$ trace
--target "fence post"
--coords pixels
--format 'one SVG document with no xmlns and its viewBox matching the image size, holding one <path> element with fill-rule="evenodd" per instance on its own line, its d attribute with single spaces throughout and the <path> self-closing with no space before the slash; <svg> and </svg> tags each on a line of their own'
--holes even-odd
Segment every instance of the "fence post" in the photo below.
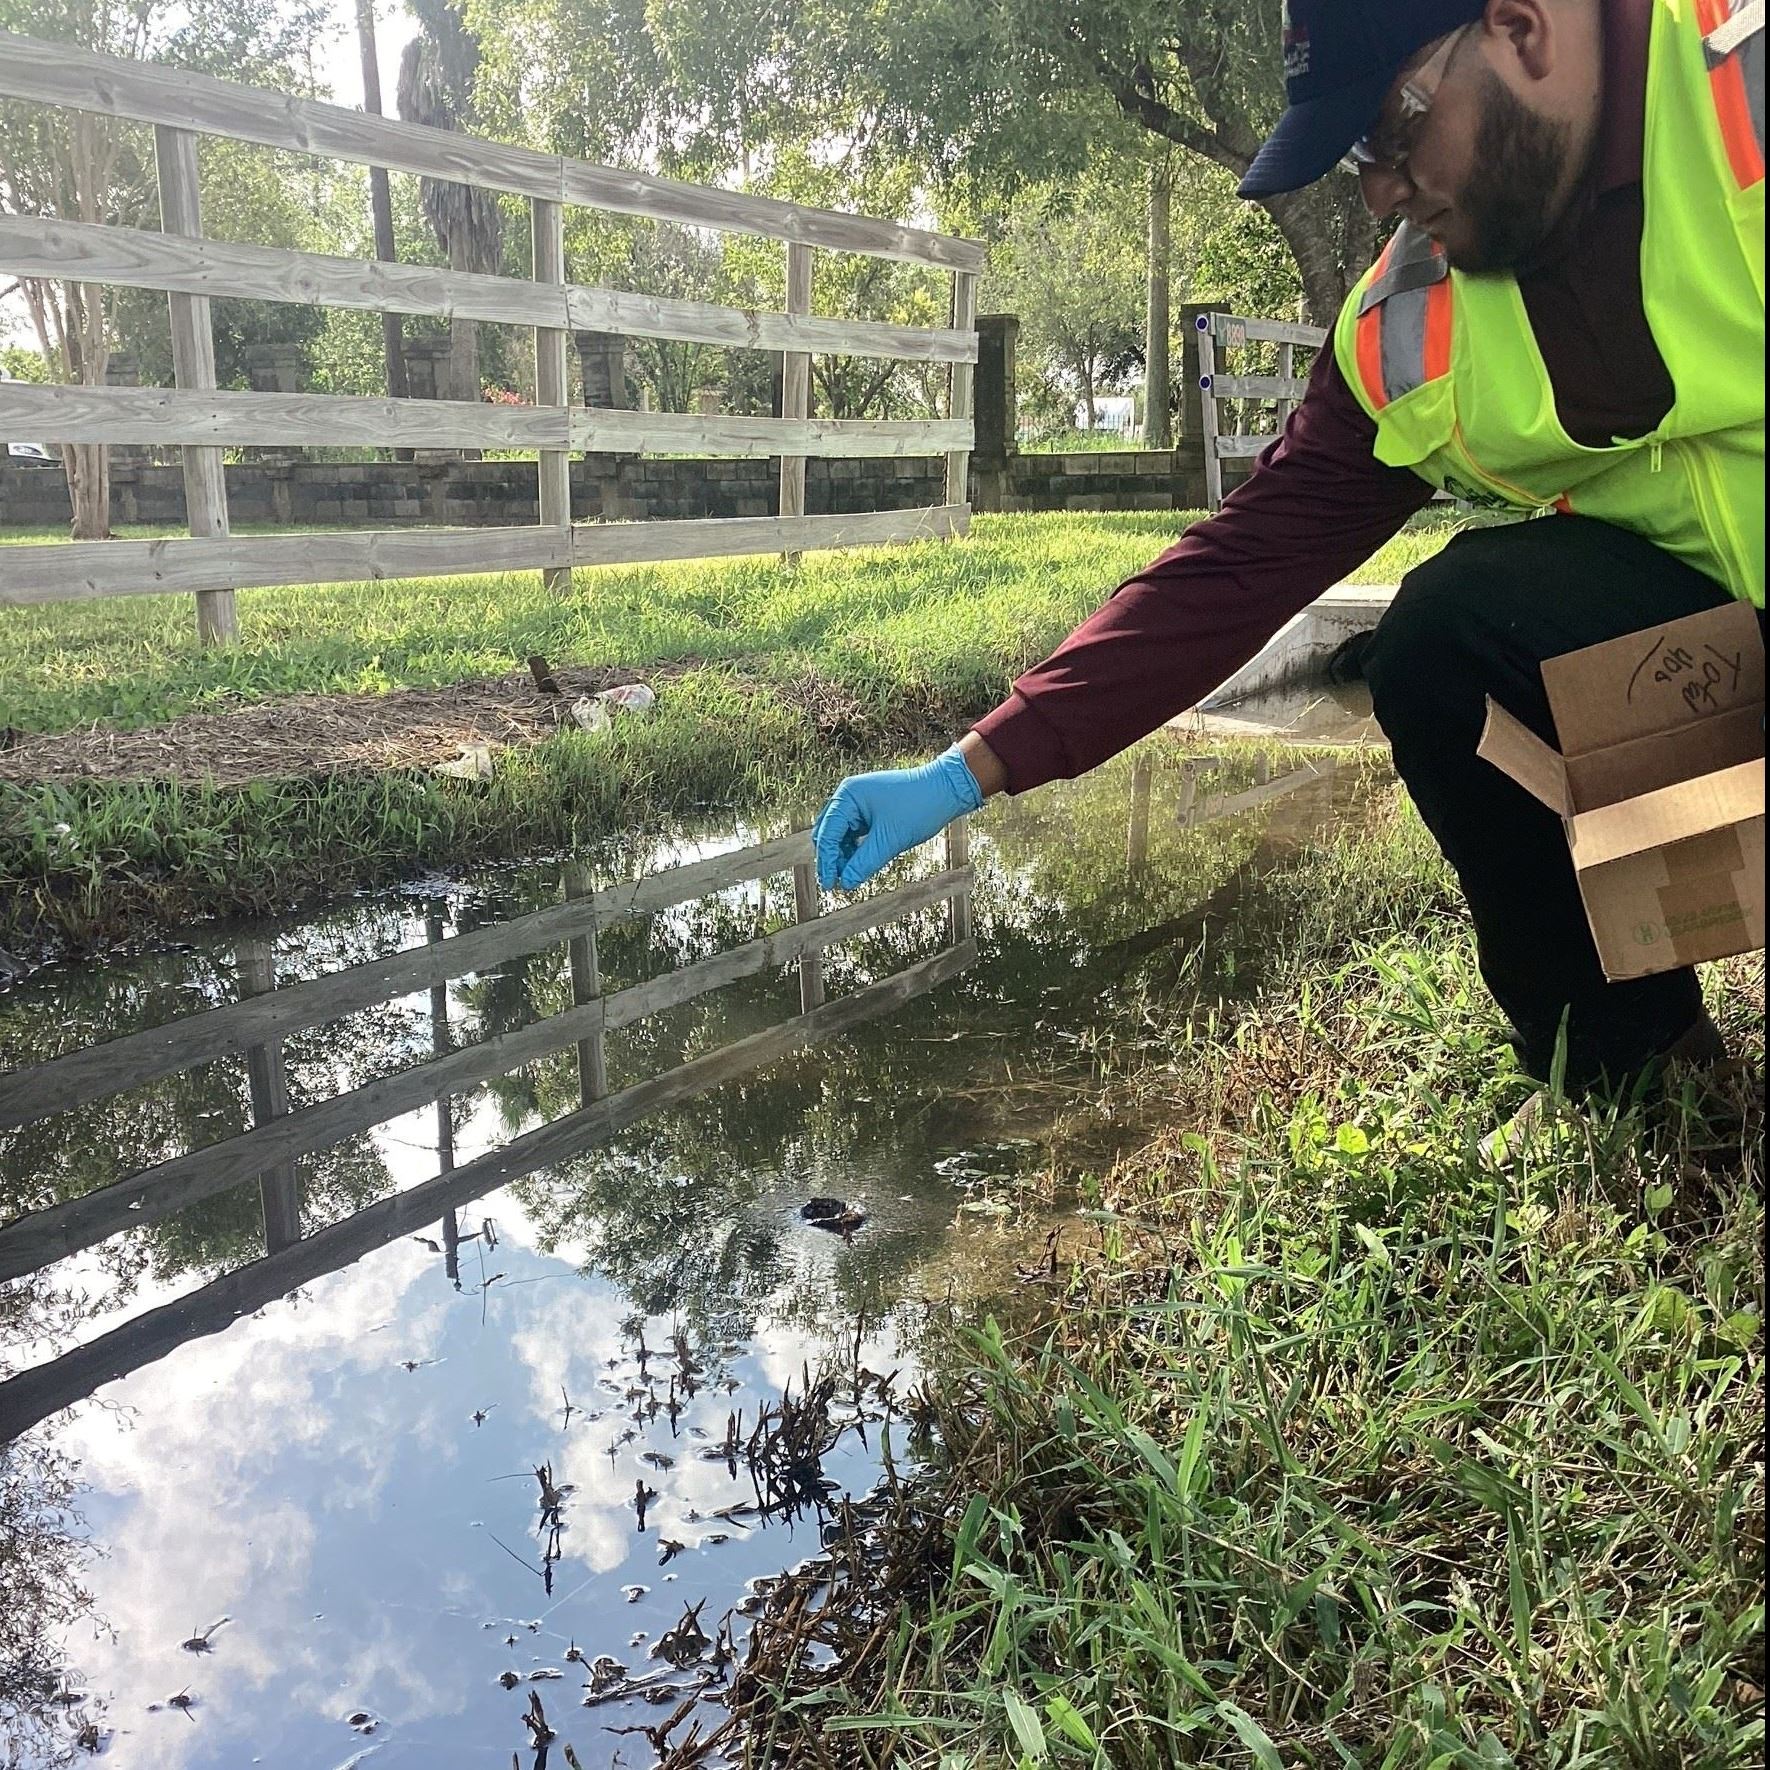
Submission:
<svg viewBox="0 0 1770 1770">
<path fill-rule="evenodd" d="M 448 1009 L 448 987 L 446 981 L 431 985 L 430 1008 L 433 1059 L 445 1055 L 450 1048 Z M 455 1166 L 452 1121 L 452 1096 L 443 1093 L 436 1102 L 438 1174 L 451 1173 Z M 459 1286 L 459 1231 L 455 1210 L 451 1208 L 444 1212 L 442 1227 L 445 1273 L 451 1282 Z M 439 944 L 444 938 L 443 920 L 439 910 L 431 909 L 426 916 L 426 935 L 428 944 Z"/>
<path fill-rule="evenodd" d="M 534 327 L 537 405 L 557 408 L 565 419 L 567 392 L 564 234 L 562 204 L 550 199 L 531 199 L 531 225 L 534 282 L 560 288 L 560 327 Z M 543 450 L 538 452 L 538 515 L 541 525 L 564 528 L 569 538 L 571 520 L 570 458 L 567 450 Z M 562 598 L 572 592 L 572 571 L 569 565 L 543 569 L 543 587 Z"/>
<path fill-rule="evenodd" d="M 976 319 L 979 354 L 973 380 L 974 449 L 971 467 L 975 484 L 974 511 L 1000 511 L 1007 509 L 1010 496 L 1010 462 L 1017 452 L 1016 355 L 1018 320 L 1013 314 L 983 314 Z"/>
<path fill-rule="evenodd" d="M 1131 801 L 1127 835 L 1126 861 L 1128 871 L 1134 874 L 1142 871 L 1147 864 L 1148 854 L 1153 762 L 1149 756 L 1141 755 L 1134 761 L 1131 783 Z"/>
<path fill-rule="evenodd" d="M 946 827 L 945 838 L 946 863 L 949 869 L 958 869 L 969 865 L 969 819 L 961 816 Z M 972 937 L 971 901 L 968 891 L 958 890 L 949 901 L 949 935 L 951 945 L 958 946 Z"/>
<path fill-rule="evenodd" d="M 793 868 L 796 921 L 803 923 L 817 919 L 821 913 L 821 898 L 814 864 L 801 862 Z M 824 1003 L 825 997 L 821 955 L 808 952 L 799 959 L 801 1013 L 809 1013 Z"/>
<path fill-rule="evenodd" d="M 1222 759 L 1212 756 L 1189 758 L 1183 765 L 1176 803 L 1176 824 L 1183 829 L 1193 827 L 1196 821 L 1198 782 L 1205 773 L 1219 771 Z"/>
<path fill-rule="evenodd" d="M 1278 349 L 1278 375 L 1287 381 L 1295 376 L 1295 345 L 1290 342 L 1282 342 Z M 1276 418 L 1278 432 L 1283 432 L 1296 401 L 1282 397 L 1277 403 Z"/>
<path fill-rule="evenodd" d="M 573 938 L 568 945 L 573 1006 L 582 1006 L 600 999 L 602 992 L 596 931 L 593 927 L 584 934 Z M 608 1091 L 604 1035 L 600 1028 L 577 1045 L 580 1094 L 580 1107 L 605 1097 Z M 565 867 L 564 892 L 567 901 L 585 898 L 593 893 L 587 867 L 572 861 Z"/>
<path fill-rule="evenodd" d="M 809 418 L 811 361 L 808 351 L 783 352 L 781 418 L 800 420 Z M 813 261 L 811 246 L 789 241 L 786 248 L 786 314 L 807 316 L 811 310 Z M 780 460 L 779 514 L 782 518 L 803 516 L 806 512 L 806 457 L 783 455 Z M 783 555 L 783 563 L 796 566 L 801 556 L 791 550 Z"/>
<path fill-rule="evenodd" d="M 1210 313 L 1199 313 L 1194 320 L 1198 369 L 1197 382 L 1200 393 L 1200 433 L 1204 454 L 1204 472 L 1207 509 L 1214 512 L 1220 508 L 1223 496 L 1222 465 L 1217 449 L 1218 427 L 1217 403 L 1212 389 L 1216 372 L 1215 344 Z"/>
<path fill-rule="evenodd" d="M 954 362 L 950 371 L 949 418 L 956 421 L 974 419 L 975 371 L 972 363 Z M 975 333 L 978 277 L 975 273 L 954 272 L 952 328 L 962 333 Z M 946 462 L 946 504 L 969 506 L 969 481 L 970 449 L 949 451 Z M 954 537 L 969 531 L 969 508 L 955 524 Z"/>
<path fill-rule="evenodd" d="M 191 131 L 157 124 L 154 133 L 162 232 L 196 239 L 202 236 L 197 138 Z M 168 300 L 175 385 L 180 389 L 213 390 L 217 385 L 210 303 L 206 296 L 171 293 Z M 230 533 L 222 449 L 188 444 L 181 447 L 188 530 L 193 536 L 220 537 Z M 234 590 L 197 592 L 197 626 L 200 644 L 230 644 L 239 638 Z"/>
<path fill-rule="evenodd" d="M 269 1167 L 258 1177 L 266 1254 L 276 1253 L 301 1239 L 299 1183 L 293 1159 Z M 277 1038 L 247 1050 L 248 1078 L 254 1128 L 262 1126 L 290 1111 L 282 1040 Z M 265 942 L 250 937 L 238 942 L 239 984 L 242 997 L 258 996 L 275 989 L 273 953 Z"/>
</svg>

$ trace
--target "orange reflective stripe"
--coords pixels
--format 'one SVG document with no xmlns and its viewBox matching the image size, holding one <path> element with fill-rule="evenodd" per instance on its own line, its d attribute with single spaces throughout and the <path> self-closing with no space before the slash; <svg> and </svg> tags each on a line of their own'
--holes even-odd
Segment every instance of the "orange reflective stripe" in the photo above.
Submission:
<svg viewBox="0 0 1770 1770">
<path fill-rule="evenodd" d="M 1356 323 L 1355 354 L 1360 377 L 1373 406 L 1379 410 L 1389 403 L 1382 371 L 1381 328 L 1381 305 L 1363 311 Z M 1368 283 L 1372 286 L 1382 278 L 1393 256 L 1396 236 L 1392 235 L 1373 266 Z"/>
<path fill-rule="evenodd" d="M 1743 190 L 1765 178 L 1765 163 L 1753 121 L 1743 66 L 1737 56 L 1729 56 L 1711 70 L 1710 79 L 1724 142 L 1735 177 Z"/>
<path fill-rule="evenodd" d="M 1743 59 L 1737 52 L 1726 55 L 1709 68 L 1710 83 L 1722 137 L 1736 181 L 1743 190 L 1765 177 L 1763 150 L 1752 109 Z M 1727 24 L 1733 11 L 1727 0 L 1695 0 L 1698 25 L 1705 37 Z"/>
<path fill-rule="evenodd" d="M 1381 331 L 1382 309 L 1380 305 L 1371 309 L 1358 319 L 1356 327 L 1356 358 L 1361 380 L 1373 406 L 1379 410 L 1389 402 L 1383 380 Z"/>
<path fill-rule="evenodd" d="M 1448 279 L 1431 286 L 1427 294 L 1424 364 L 1424 380 L 1429 381 L 1438 379 L 1449 373 L 1451 365 L 1452 319 L 1452 289 Z"/>
</svg>

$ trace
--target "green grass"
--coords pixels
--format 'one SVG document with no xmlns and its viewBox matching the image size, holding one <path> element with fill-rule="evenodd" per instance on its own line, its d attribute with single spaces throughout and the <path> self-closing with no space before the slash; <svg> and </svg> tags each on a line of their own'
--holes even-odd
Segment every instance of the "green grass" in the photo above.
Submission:
<svg viewBox="0 0 1770 1770">
<path fill-rule="evenodd" d="M 1146 1049 L 1107 1054 L 1115 1111 L 1166 1103 L 1169 1129 L 1106 1176 L 1078 1177 L 1094 1220 L 1036 1302 L 959 1335 L 925 1405 L 941 1446 L 937 1475 L 901 1489 L 889 1553 L 835 1600 L 855 1649 L 846 1668 L 747 1697 L 801 1764 L 1156 1770 L 1163 1765 L 1700 1768 L 1759 1763 L 1763 1752 L 1764 1413 L 1761 1095 L 1686 1078 L 1565 1122 L 1506 1176 L 1479 1160 L 1475 1140 L 1525 1095 L 1444 875 L 1418 823 L 1405 813 L 1377 837 L 1346 836 L 1272 877 L 1237 923 L 1286 931 L 1260 959 L 1266 986 L 1249 1006 L 1175 1014 L 1128 1002 L 1123 1024 Z M 1723 1022 L 1762 1076 L 1762 960 L 1737 961 L 1711 979 Z"/>
<path fill-rule="evenodd" d="M 1091 431 L 1071 429 L 1046 438 L 1024 442 L 1020 446 L 1021 452 L 1035 454 L 1098 452 L 1120 452 L 1138 450 L 1145 446 L 1136 437 L 1104 430 Z"/>
<path fill-rule="evenodd" d="M 805 805 L 850 765 L 942 742 L 1000 700 L 1013 676 L 1043 656 L 1120 582 L 1173 541 L 1188 514 L 982 516 L 965 543 L 810 556 L 795 570 L 765 558 L 583 572 L 569 601 L 545 594 L 538 573 L 240 592 L 238 646 L 199 649 L 191 597 L 153 596 L 0 611 L 0 725 L 50 733 L 101 721 L 125 729 L 303 692 L 375 693 L 503 675 L 537 651 L 555 663 L 687 669 L 664 682 L 657 715 L 612 742 L 566 740 L 503 760 L 489 789 L 412 775 L 263 784 L 241 792 L 147 784 L 0 789 L 0 944 L 48 931 L 88 939 L 113 934 L 140 919 L 264 907 L 429 866 L 592 839 L 612 824 L 751 796 L 764 784 Z M 1409 527 L 1358 575 L 1389 582 L 1442 543 L 1450 525 L 1441 518 Z"/>
<path fill-rule="evenodd" d="M 965 543 L 812 555 L 793 571 L 768 558 L 582 571 L 570 602 L 547 596 L 536 573 L 246 591 L 238 595 L 241 640 L 233 649 L 203 651 L 195 643 L 193 598 L 158 596 L 33 606 L 0 612 L 0 723 L 49 732 L 99 719 L 127 727 L 270 696 L 319 691 L 373 692 L 503 674 L 537 650 L 556 662 L 646 666 L 688 659 L 766 664 L 778 676 L 814 668 L 829 679 L 885 692 L 936 677 L 968 693 L 988 681 L 992 694 L 1012 673 L 1040 658 L 1119 583 L 1171 543 L 1196 513 L 981 516 Z M 1451 525 L 1440 517 L 1411 527 L 1374 557 L 1353 580 L 1388 583 L 1441 544 Z"/>
</svg>

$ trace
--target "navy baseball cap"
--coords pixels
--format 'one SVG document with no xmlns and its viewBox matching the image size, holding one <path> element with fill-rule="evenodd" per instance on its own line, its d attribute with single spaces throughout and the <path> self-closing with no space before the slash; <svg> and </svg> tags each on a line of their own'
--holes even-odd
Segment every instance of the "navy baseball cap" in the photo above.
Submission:
<svg viewBox="0 0 1770 1770">
<path fill-rule="evenodd" d="M 1486 0 L 1285 0 L 1283 42 L 1288 107 L 1238 187 L 1242 198 L 1258 198 L 1298 189 L 1325 175 L 1376 122 L 1384 96 L 1415 52 L 1484 14 Z"/>
</svg>

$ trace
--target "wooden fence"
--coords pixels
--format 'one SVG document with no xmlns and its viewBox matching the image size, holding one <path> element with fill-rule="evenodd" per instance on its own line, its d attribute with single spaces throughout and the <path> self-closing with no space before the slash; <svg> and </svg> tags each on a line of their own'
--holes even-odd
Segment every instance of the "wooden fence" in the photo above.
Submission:
<svg viewBox="0 0 1770 1770">
<path fill-rule="evenodd" d="M 1223 461 L 1256 457 L 1281 434 L 1292 410 L 1307 390 L 1308 374 L 1297 374 L 1297 350 L 1316 351 L 1326 346 L 1330 334 L 1323 328 L 1255 317 L 1209 312 L 1195 316 L 1202 415 L 1201 427 L 1207 507 L 1215 512 L 1223 502 Z M 1260 345 L 1276 346 L 1276 372 L 1228 372 L 1230 352 L 1242 357 Z M 1450 494 L 1440 491 L 1433 501 L 1452 502 Z"/>
<path fill-rule="evenodd" d="M 1328 334 L 1323 328 L 1240 315 L 1202 313 L 1195 316 L 1202 412 L 1201 430 L 1208 509 L 1216 511 L 1223 501 L 1223 460 L 1256 456 L 1282 431 L 1292 409 L 1306 391 L 1308 377 L 1296 375 L 1296 350 L 1319 350 Z M 1231 351 L 1240 354 L 1259 344 L 1276 345 L 1277 373 L 1230 373 L 1219 369 L 1219 352 L 1226 367 Z"/>
<path fill-rule="evenodd" d="M 427 943 L 312 980 L 274 988 L 266 949 L 245 945 L 239 1000 L 0 1076 L 0 1130 L 31 1124 L 224 1057 L 245 1057 L 254 1128 L 0 1224 L 0 1283 L 248 1181 L 259 1183 L 266 1255 L 57 1359 L 0 1383 L 0 1444 L 94 1387 L 399 1237 L 434 1223 L 496 1188 L 608 1141 L 625 1128 L 798 1050 L 843 1034 L 953 978 L 975 961 L 967 826 L 962 819 L 946 831 L 944 870 L 922 880 L 823 914 L 808 832 L 593 892 L 578 869 L 568 867 L 562 903 L 446 940 L 433 918 Z M 783 929 L 611 993 L 603 992 L 596 937 L 608 925 L 791 871 L 797 920 Z M 605 1036 L 737 981 L 796 965 L 800 1012 L 772 1026 L 610 1093 L 604 1047 Z M 288 1035 L 429 989 L 436 1057 L 308 1107 L 292 1110 L 283 1076 L 283 1044 Z M 439 1174 L 303 1237 L 297 1160 L 433 1103 L 438 1103 Z M 447 1106 L 453 1096 L 568 1048 L 576 1051 L 578 1108 L 456 1167 Z M 447 980 L 562 944 L 567 948 L 572 1007 L 460 1049 L 447 1049 Z M 825 996 L 822 956 L 830 947 L 937 905 L 945 907 L 948 940 L 938 953 L 831 1002 Z"/>
<path fill-rule="evenodd" d="M 160 232 L 39 217 L 0 216 L 0 272 L 160 291 L 169 297 L 176 388 L 0 385 L 0 433 L 63 443 L 151 443 L 182 448 L 191 539 L 147 543 L 95 542 L 0 548 L 0 606 L 147 592 L 193 592 L 205 641 L 234 637 L 236 587 L 537 568 L 563 594 L 575 566 L 857 546 L 965 533 L 979 276 L 987 260 L 980 244 L 932 232 L 563 158 L 0 31 L 0 95 L 153 126 L 162 226 Z M 527 280 L 217 241 L 203 237 L 197 154 L 200 134 L 470 185 L 529 201 L 533 275 Z M 209 302 L 217 296 L 500 322 L 534 329 L 536 405 L 217 392 Z M 235 539 L 229 533 L 222 449 L 258 445 L 534 449 L 539 459 L 539 523 L 531 528 L 331 533 Z M 573 205 L 785 242 L 786 310 L 759 312 L 575 285 L 566 280 L 563 211 Z M 783 353 L 783 410 L 779 419 L 640 413 L 567 406 L 566 340 L 577 329 Z M 780 458 L 779 516 L 619 525 L 573 524 L 567 458 L 576 450 L 635 453 L 698 451 Z M 951 326 L 916 328 L 812 316 L 813 253 L 818 248 L 899 259 L 952 273 Z M 949 417 L 909 422 L 814 420 L 808 415 L 812 353 L 847 354 L 949 365 Z M 945 503 L 923 510 L 807 517 L 804 462 L 807 456 L 946 456 Z"/>
</svg>

